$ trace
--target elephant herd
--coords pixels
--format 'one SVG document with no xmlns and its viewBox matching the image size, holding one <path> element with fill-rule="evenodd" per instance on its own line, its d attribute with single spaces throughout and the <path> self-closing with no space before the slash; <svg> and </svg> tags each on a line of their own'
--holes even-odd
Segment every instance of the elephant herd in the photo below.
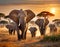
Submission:
<svg viewBox="0 0 60 47">
<path fill-rule="evenodd" d="M 36 15 L 30 10 L 25 10 L 22 9 L 18 10 L 13 10 L 9 13 L 8 18 L 9 18 L 14 21 L 6 25 L 6 28 L 10 29 L 9 30 L 9 34 L 15 34 L 15 30 L 17 32 L 17 36 L 18 40 L 25 39 L 26 39 L 26 35 L 28 27 L 29 20 L 30 22 Z M 46 29 L 46 27 L 49 23 L 49 22 L 48 18 L 44 17 L 44 19 L 40 19 L 42 18 L 36 20 L 35 23 L 37 25 L 38 25 L 41 35 L 45 35 Z M 37 29 L 36 27 L 33 27 L 29 28 L 29 29 L 31 33 L 32 37 L 35 37 Z M 55 25 L 51 25 L 50 23 L 49 27 L 50 27 L 50 31 L 52 32 L 57 30 L 56 26 Z M 21 35 L 20 33 L 19 29 L 20 31 L 21 29 Z"/>
</svg>

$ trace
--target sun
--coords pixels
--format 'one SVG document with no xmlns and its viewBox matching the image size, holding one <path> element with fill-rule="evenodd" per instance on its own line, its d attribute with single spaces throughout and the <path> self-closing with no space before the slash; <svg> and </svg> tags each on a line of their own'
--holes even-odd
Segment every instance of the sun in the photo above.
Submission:
<svg viewBox="0 0 60 47">
<path fill-rule="evenodd" d="M 50 11 L 51 13 L 55 14 L 56 12 L 56 8 L 51 8 Z"/>
</svg>

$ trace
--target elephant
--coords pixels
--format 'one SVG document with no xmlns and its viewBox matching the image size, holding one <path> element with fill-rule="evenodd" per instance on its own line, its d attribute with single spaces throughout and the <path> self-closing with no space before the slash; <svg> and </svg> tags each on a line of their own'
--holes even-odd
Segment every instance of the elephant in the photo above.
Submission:
<svg viewBox="0 0 60 47">
<path fill-rule="evenodd" d="M 50 33 L 55 32 L 57 32 L 57 26 L 56 28 L 55 24 L 49 24 L 50 32 Z"/>
<path fill-rule="evenodd" d="M 35 22 L 39 27 L 39 28 L 41 35 L 45 35 L 46 29 L 47 24 L 48 26 L 49 20 L 46 18 L 42 19 L 41 17 L 39 20 L 38 18 Z"/>
<path fill-rule="evenodd" d="M 28 22 L 35 17 L 35 14 L 30 10 L 25 10 L 19 9 L 21 10 L 13 10 L 9 13 L 8 17 L 9 15 L 9 18 L 13 20 L 17 25 L 16 24 L 17 28 L 17 34 L 18 40 L 25 39 L 26 39 L 26 34 L 28 26 Z M 22 34 L 19 33 L 19 30 L 21 30 Z"/>
<path fill-rule="evenodd" d="M 16 23 L 12 22 L 8 24 L 6 24 L 6 28 L 9 30 L 9 34 L 12 35 L 12 32 L 15 36 L 15 30 L 17 30 L 17 28 Z"/>
<path fill-rule="evenodd" d="M 36 27 L 30 27 L 29 29 L 31 33 L 32 37 L 35 37 L 37 29 Z"/>
</svg>

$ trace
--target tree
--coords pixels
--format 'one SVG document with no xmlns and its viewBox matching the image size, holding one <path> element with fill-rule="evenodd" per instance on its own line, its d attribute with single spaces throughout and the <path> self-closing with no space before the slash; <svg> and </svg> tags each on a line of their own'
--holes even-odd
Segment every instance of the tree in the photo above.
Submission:
<svg viewBox="0 0 60 47">
<path fill-rule="evenodd" d="M 4 13 L 0 13 L 0 21 L 2 16 L 3 17 L 6 15 Z"/>
</svg>

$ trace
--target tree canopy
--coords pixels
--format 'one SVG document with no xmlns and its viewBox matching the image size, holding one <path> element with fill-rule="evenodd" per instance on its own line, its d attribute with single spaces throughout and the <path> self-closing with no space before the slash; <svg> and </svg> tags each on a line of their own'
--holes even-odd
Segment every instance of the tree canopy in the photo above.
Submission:
<svg viewBox="0 0 60 47">
<path fill-rule="evenodd" d="M 4 17 L 6 15 L 4 13 L 0 13 L 0 17 Z"/>
</svg>

